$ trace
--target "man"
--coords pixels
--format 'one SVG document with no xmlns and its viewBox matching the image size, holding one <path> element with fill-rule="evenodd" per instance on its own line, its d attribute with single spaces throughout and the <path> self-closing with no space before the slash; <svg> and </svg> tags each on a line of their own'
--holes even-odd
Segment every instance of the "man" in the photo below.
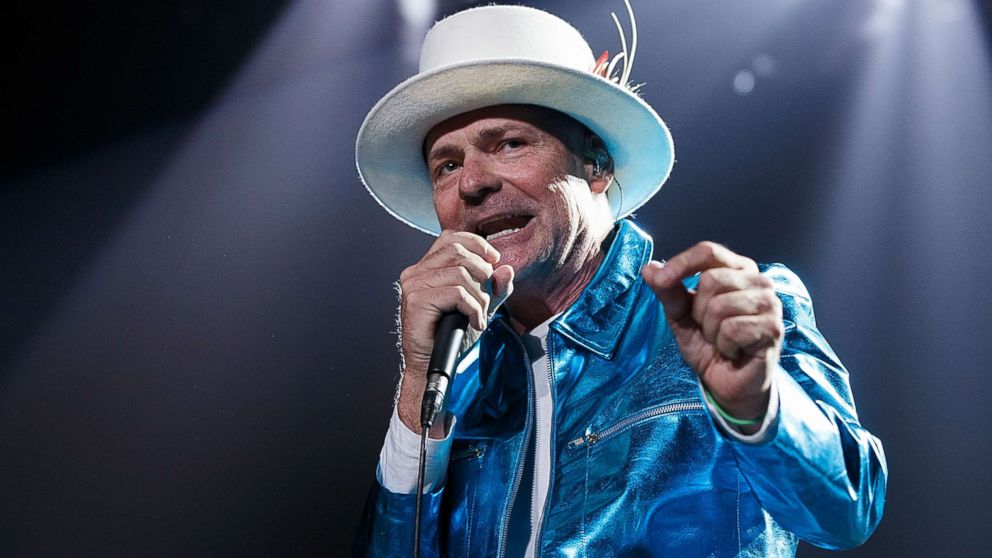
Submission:
<svg viewBox="0 0 992 558">
<path fill-rule="evenodd" d="M 549 14 L 528 8 L 491 6 L 461 12 L 436 24 L 424 43 L 420 73 L 386 95 L 369 114 L 359 134 L 356 156 L 364 184 L 385 209 L 414 227 L 440 236 L 424 256 L 400 275 L 403 378 L 355 553 L 400 557 L 412 552 L 421 397 L 436 324 L 443 312 L 463 312 L 479 339 L 462 357 L 444 416 L 431 430 L 420 551 L 422 556 L 794 556 L 797 537 L 831 549 L 861 544 L 879 523 L 887 470 L 880 443 L 859 425 L 843 367 L 815 328 L 809 295 L 797 277 L 782 266 L 762 266 L 719 245 L 703 242 L 662 263 L 651 260 L 651 239 L 624 218 L 660 189 L 671 168 L 673 152 L 667 128 L 650 107 L 628 89 L 629 64 L 615 80 L 573 27 Z"/>
</svg>

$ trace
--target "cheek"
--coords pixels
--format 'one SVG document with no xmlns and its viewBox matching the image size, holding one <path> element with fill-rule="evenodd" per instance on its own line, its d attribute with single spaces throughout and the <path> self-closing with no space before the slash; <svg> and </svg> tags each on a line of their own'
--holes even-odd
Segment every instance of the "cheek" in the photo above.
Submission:
<svg viewBox="0 0 992 558">
<path fill-rule="evenodd" d="M 457 195 L 451 195 L 450 188 L 446 190 L 434 190 L 433 201 L 435 211 L 442 229 L 460 228 L 460 219 Z"/>
<path fill-rule="evenodd" d="M 563 220 L 573 228 L 582 216 L 582 207 L 588 195 L 588 184 L 584 181 L 573 176 L 568 177 L 553 184 L 549 188 L 549 197 L 547 205 L 557 219 Z"/>
</svg>

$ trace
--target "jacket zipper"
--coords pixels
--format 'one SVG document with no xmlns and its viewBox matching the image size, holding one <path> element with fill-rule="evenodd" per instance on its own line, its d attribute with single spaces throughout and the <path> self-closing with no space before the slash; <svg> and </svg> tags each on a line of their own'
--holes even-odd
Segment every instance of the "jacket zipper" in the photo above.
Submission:
<svg viewBox="0 0 992 558">
<path fill-rule="evenodd" d="M 699 402 L 679 402 L 660 406 L 644 410 L 634 414 L 620 421 L 609 427 L 597 432 L 588 432 L 584 435 L 569 442 L 566 446 L 571 450 L 578 449 L 587 444 L 591 446 L 615 435 L 639 422 L 665 414 L 694 410 L 701 410 L 705 407 Z"/>
<path fill-rule="evenodd" d="M 510 492 L 503 516 L 503 520 L 498 541 L 498 558 L 505 558 L 506 547 L 510 518 L 522 478 L 526 459 L 527 444 L 531 431 L 533 421 L 530 400 L 533 396 L 533 380 L 532 373 L 528 373 L 528 404 L 523 441 L 525 447 L 518 462 L 517 470 L 512 483 Z M 501 321 L 502 326 L 509 331 L 520 347 L 529 370 L 530 368 L 530 358 L 525 346 L 516 334 L 505 322 Z"/>
</svg>

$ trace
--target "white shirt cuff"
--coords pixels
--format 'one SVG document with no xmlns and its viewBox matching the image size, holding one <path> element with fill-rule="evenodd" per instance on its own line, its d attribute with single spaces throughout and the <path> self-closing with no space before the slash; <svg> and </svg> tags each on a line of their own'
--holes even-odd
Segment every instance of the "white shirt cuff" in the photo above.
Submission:
<svg viewBox="0 0 992 558">
<path fill-rule="evenodd" d="M 702 397 L 706 404 L 714 421 L 722 432 L 729 437 L 737 441 L 749 444 L 762 444 L 772 437 L 776 429 L 772 428 L 776 424 L 779 413 L 779 390 L 775 379 L 777 374 L 773 373 L 768 405 L 768 409 L 757 432 L 749 435 L 744 433 L 736 426 L 725 420 L 705 395 L 705 386 L 698 379 Z"/>
<path fill-rule="evenodd" d="M 420 436 L 408 428 L 400 419 L 394 407 L 377 469 L 377 477 L 381 485 L 391 492 L 399 494 L 416 494 L 419 459 Z M 426 445 L 426 454 L 424 488 L 424 493 L 433 492 L 443 483 L 448 463 L 453 436 L 455 417 L 446 412 L 444 417 L 447 433 L 444 439 L 436 440 L 428 437 Z"/>
</svg>

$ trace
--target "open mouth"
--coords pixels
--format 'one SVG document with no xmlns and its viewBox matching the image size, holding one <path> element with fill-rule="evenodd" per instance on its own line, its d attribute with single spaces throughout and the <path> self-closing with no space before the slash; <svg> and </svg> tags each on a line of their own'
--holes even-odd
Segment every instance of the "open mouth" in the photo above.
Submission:
<svg viewBox="0 0 992 558">
<path fill-rule="evenodd" d="M 488 241 L 492 241 L 499 238 L 510 235 L 523 229 L 531 220 L 534 217 L 530 215 L 501 215 L 490 219 L 478 225 L 475 231 L 475 233 L 483 237 Z"/>
</svg>

